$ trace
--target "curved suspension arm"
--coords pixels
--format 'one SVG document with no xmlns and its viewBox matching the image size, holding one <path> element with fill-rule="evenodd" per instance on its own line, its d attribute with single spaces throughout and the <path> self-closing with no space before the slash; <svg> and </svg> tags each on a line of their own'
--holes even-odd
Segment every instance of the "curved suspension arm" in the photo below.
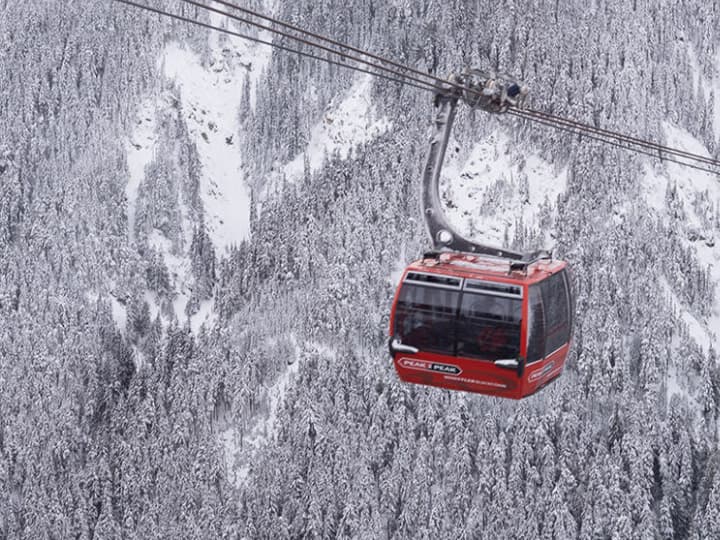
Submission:
<svg viewBox="0 0 720 540">
<path fill-rule="evenodd" d="M 470 101 L 453 87 L 436 94 L 434 102 L 438 110 L 434 125 L 435 130 L 431 140 L 427 163 L 423 174 L 422 203 L 425 222 L 435 250 L 449 250 L 493 256 L 528 264 L 532 261 L 550 256 L 547 252 L 522 253 L 477 243 L 463 237 L 452 228 L 442 209 L 439 193 L 439 183 L 441 171 L 459 99 Z M 479 106 L 490 112 L 504 112 L 478 104 L 475 99 L 470 105 Z"/>
</svg>

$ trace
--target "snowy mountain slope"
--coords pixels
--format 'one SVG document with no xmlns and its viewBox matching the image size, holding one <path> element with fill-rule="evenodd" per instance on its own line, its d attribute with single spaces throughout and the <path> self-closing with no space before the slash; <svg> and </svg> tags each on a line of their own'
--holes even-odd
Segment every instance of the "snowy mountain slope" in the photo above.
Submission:
<svg viewBox="0 0 720 540">
<path fill-rule="evenodd" d="M 201 190 L 206 226 L 214 245 L 222 253 L 229 245 L 238 243 L 249 236 L 249 196 L 242 172 L 242 152 L 236 143 L 239 128 L 238 111 L 241 101 L 245 77 L 249 75 L 251 92 L 270 58 L 271 48 L 252 44 L 239 38 L 209 33 L 210 58 L 206 62 L 197 54 L 175 42 L 168 44 L 159 59 L 165 78 L 177 87 L 180 99 L 179 107 L 200 155 L 202 168 Z M 129 222 L 132 230 L 136 192 L 145 167 L 152 159 L 154 152 L 155 111 L 160 107 L 167 107 L 162 98 L 150 99 L 140 106 L 137 125 L 128 143 L 128 158 L 130 177 L 127 189 Z M 233 25 L 213 12 L 210 23 L 225 27 Z"/>
<path fill-rule="evenodd" d="M 278 336 L 264 346 L 276 350 L 282 350 L 278 345 L 283 342 L 290 345 L 287 361 L 287 367 L 264 393 L 260 400 L 266 400 L 266 410 L 243 422 L 249 427 L 243 428 L 232 425 L 221 433 L 221 439 L 224 449 L 228 475 L 231 482 L 240 487 L 246 482 L 252 464 L 267 444 L 271 443 L 276 433 L 276 426 L 277 418 L 285 396 L 297 373 L 305 350 L 312 348 L 319 350 L 324 349 L 318 345 L 306 344 L 299 344 L 294 334 L 290 333 Z"/>
<path fill-rule="evenodd" d="M 242 100 L 243 85 L 246 75 L 250 77 L 251 90 L 269 61 L 271 52 L 269 47 L 249 45 L 247 41 L 232 37 L 220 39 L 217 33 L 210 33 L 210 57 L 208 65 L 203 65 L 200 57 L 175 43 L 168 45 L 164 53 L 163 62 L 165 75 L 176 83 L 180 92 L 183 113 L 191 135 L 197 146 L 202 164 L 201 193 L 205 211 L 206 226 L 214 244 L 221 253 L 231 244 L 236 244 L 250 235 L 249 224 L 250 199 L 242 170 L 242 152 L 236 144 L 239 127 L 238 110 Z M 212 14 L 211 23 L 218 25 L 228 24 L 217 14 Z"/>
<path fill-rule="evenodd" d="M 720 225 L 717 212 L 720 207 L 720 184 L 713 174 L 684 167 L 678 164 L 667 162 L 663 167 L 646 165 L 643 186 L 646 201 L 660 219 L 676 228 L 675 233 L 679 235 L 684 246 L 693 250 L 701 265 L 709 269 L 710 280 L 715 290 L 715 303 L 711 306 L 707 318 L 689 311 L 684 307 L 683 318 L 691 331 L 691 335 L 704 350 L 711 346 L 717 350 L 720 345 Z M 670 124 L 665 124 L 664 128 L 668 146 L 710 157 L 707 149 L 687 132 Z M 679 305 L 677 297 L 673 294 L 673 304 Z"/>
<path fill-rule="evenodd" d="M 176 42 L 169 43 L 158 58 L 158 66 L 170 87 L 154 97 L 150 97 L 140 105 L 133 131 L 126 144 L 129 178 L 126 188 L 128 225 L 130 241 L 134 242 L 136 209 L 139 186 L 145 177 L 145 169 L 155 158 L 158 150 L 157 125 L 159 115 L 181 115 L 200 158 L 200 190 L 202 220 L 214 246 L 222 254 L 227 248 L 249 237 L 250 201 L 242 168 L 242 152 L 237 144 L 239 125 L 238 115 L 245 81 L 249 80 L 251 94 L 270 57 L 271 49 L 254 45 L 240 39 L 211 33 L 209 37 L 209 59 L 204 59 Z M 185 312 L 194 285 L 188 253 L 192 238 L 192 229 L 200 224 L 193 222 L 183 200 L 179 202 L 183 217 L 180 224 L 184 240 L 180 251 L 157 229 L 150 234 L 147 243 L 162 254 L 176 293 L 172 309 L 179 320 L 185 320 Z M 196 333 L 202 324 L 212 324 L 215 319 L 211 300 L 204 300 L 190 319 L 191 327 Z M 146 295 L 153 313 L 159 312 L 159 300 L 151 292 Z M 232 25 L 216 14 L 212 14 L 210 23 L 221 26 Z M 252 94 L 248 99 L 251 104 L 254 99 Z"/>
<path fill-rule="evenodd" d="M 351 88 L 338 104 L 331 102 L 326 109 L 321 120 L 313 126 L 309 142 L 305 151 L 286 164 L 283 170 L 287 178 L 293 181 L 301 178 L 304 172 L 305 159 L 308 160 L 310 171 L 314 172 L 318 170 L 329 155 L 336 151 L 342 159 L 347 158 L 355 147 L 370 141 L 393 126 L 386 118 L 378 118 L 370 99 L 370 91 L 372 80 L 371 75 L 360 75 Z"/>
<path fill-rule="evenodd" d="M 321 120 L 312 128 L 310 140 L 304 152 L 282 167 L 281 175 L 292 182 L 299 180 L 305 172 L 305 160 L 309 165 L 309 172 L 314 173 L 322 169 L 327 157 L 335 152 L 342 160 L 351 157 L 353 150 L 372 140 L 391 128 L 392 124 L 385 118 L 379 118 L 370 101 L 369 93 L 372 80 L 366 75 L 357 79 L 350 89 L 328 105 Z M 223 431 L 221 438 L 228 467 L 229 480 L 239 486 L 245 485 L 251 465 L 274 437 L 276 418 L 288 388 L 292 384 L 300 364 L 300 359 L 310 351 L 326 356 L 334 356 L 333 352 L 326 347 L 316 343 L 299 344 L 294 335 L 276 337 L 276 341 L 289 339 L 293 346 L 295 359 L 281 372 L 268 389 L 259 396 L 259 401 L 264 404 L 263 410 L 252 418 L 236 419 L 236 423 Z M 265 187 L 260 199 L 272 196 L 274 190 L 281 184 L 282 176 L 275 176 Z M 243 428 L 238 424 L 249 422 L 249 426 Z"/>
<path fill-rule="evenodd" d="M 446 213 L 451 223 L 465 236 L 490 245 L 507 247 L 522 232 L 518 230 L 519 225 L 531 231 L 542 231 L 540 238 L 543 244 L 532 247 L 551 249 L 554 223 L 554 210 L 557 198 L 566 189 L 567 174 L 534 154 L 524 156 L 521 161 L 507 134 L 499 131 L 476 143 L 464 163 L 460 163 L 451 150 L 457 146 L 451 141 L 441 179 L 441 197 L 446 206 Z"/>
<path fill-rule="evenodd" d="M 282 154 L 281 169 L 303 152 L 328 100 L 343 104 L 353 80 L 326 66 L 274 55 L 258 85 L 257 111 L 243 120 L 241 157 L 226 155 L 225 126 L 192 86 L 204 76 L 212 98 L 235 103 L 221 76 L 238 74 L 222 63 L 234 48 L 206 46 L 207 34 L 113 3 L 29 0 L 0 6 L 1 89 L 2 144 L 9 144 L 17 164 L 0 174 L 0 316 L 0 538 L 260 538 L 720 538 L 720 473 L 717 432 L 720 398 L 720 368 L 708 347 L 717 306 L 702 306 L 718 276 L 701 271 L 696 261 L 715 249 L 709 236 L 716 198 L 681 179 L 687 172 L 653 165 L 644 194 L 662 193 L 653 216 L 639 200 L 636 160 L 614 149 L 531 130 L 512 133 L 515 146 L 494 140 L 472 166 L 464 156 L 444 183 L 445 203 L 453 207 L 482 194 L 485 201 L 456 209 L 459 228 L 486 229 L 498 239 L 534 244 L 533 234 L 507 221 L 512 213 L 556 233 L 557 248 L 570 259 L 578 285 L 577 336 L 564 378 L 524 403 L 401 384 L 392 369 L 384 343 L 391 292 L 386 280 L 398 258 L 426 243 L 417 210 L 418 173 L 427 143 L 429 97 L 392 85 L 373 85 L 376 108 L 398 128 L 352 151 L 359 158 L 336 161 L 282 190 L 255 218 L 252 240 L 227 254 L 226 198 L 238 166 L 264 174 Z M 710 121 L 708 81 L 719 74 L 707 61 L 717 55 L 719 13 L 711 1 L 594 3 L 506 2 L 498 10 L 474 1 L 298 2 L 274 2 L 278 17 L 437 74 L 485 59 L 528 80 L 541 97 L 538 109 L 628 132 L 652 134 L 667 116 L 707 143 L 720 126 Z M 567 184 L 556 213 L 548 196 L 516 177 L 530 169 L 514 162 L 531 138 L 540 155 L 568 161 Z M 248 453 L 225 452 L 218 438 L 236 420 L 233 437 Z M 197 332 L 196 320 L 216 314 L 211 332 Z M 294 349 L 290 334 L 302 351 L 298 368 L 285 364 Z M 224 474 L 233 462 L 244 483 Z M 686 52 L 690 42 L 696 54 L 696 73 Z M 565 172 L 548 170 L 549 187 Z M 128 151 L 131 183 L 121 159 Z M 229 167 L 213 170 L 213 155 Z"/>
</svg>

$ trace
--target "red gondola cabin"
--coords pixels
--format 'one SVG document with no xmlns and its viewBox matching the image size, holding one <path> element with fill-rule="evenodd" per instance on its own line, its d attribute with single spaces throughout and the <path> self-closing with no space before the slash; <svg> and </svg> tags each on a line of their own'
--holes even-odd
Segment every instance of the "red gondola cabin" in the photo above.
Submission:
<svg viewBox="0 0 720 540">
<path fill-rule="evenodd" d="M 431 255 L 410 265 L 406 270 L 397 291 L 392 309 L 390 327 L 390 349 L 398 375 L 403 381 L 517 399 L 533 394 L 561 374 L 571 341 L 573 302 L 566 262 L 544 259 L 515 270 L 506 260 L 452 252 Z"/>
</svg>

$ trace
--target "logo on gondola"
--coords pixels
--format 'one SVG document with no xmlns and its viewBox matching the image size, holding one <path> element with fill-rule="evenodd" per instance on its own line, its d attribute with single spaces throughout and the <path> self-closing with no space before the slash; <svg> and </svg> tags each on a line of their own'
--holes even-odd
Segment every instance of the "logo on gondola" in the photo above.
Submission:
<svg viewBox="0 0 720 540">
<path fill-rule="evenodd" d="M 528 378 L 529 382 L 534 382 L 540 379 L 549 373 L 554 368 L 555 362 L 549 362 L 546 366 L 531 373 Z"/>
<path fill-rule="evenodd" d="M 401 358 L 398 363 L 405 368 L 411 369 L 457 375 L 463 372 L 458 366 L 433 362 L 429 361 L 406 358 Z"/>
</svg>

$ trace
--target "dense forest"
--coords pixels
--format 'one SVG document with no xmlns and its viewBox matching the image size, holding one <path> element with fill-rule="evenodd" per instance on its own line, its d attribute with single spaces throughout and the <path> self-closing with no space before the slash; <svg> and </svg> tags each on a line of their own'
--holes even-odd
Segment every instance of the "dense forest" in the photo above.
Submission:
<svg viewBox="0 0 720 540">
<path fill-rule="evenodd" d="M 0 516 L 0 538 L 694 538 L 720 538 L 720 463 L 718 449 L 720 383 L 717 281 L 706 255 L 720 232 L 720 198 L 710 189 L 685 197 L 697 174 L 518 120 L 462 110 L 454 133 L 462 161 L 477 141 L 497 132 L 511 138 L 510 160 L 519 171 L 533 154 L 567 173 L 567 189 L 550 204 L 542 223 L 517 227 L 509 244 L 522 249 L 551 236 L 555 254 L 571 263 L 577 297 L 574 345 L 561 380 L 522 403 L 399 383 L 385 348 L 394 284 L 390 276 L 429 245 L 418 212 L 419 183 L 433 111 L 429 94 L 377 79 L 369 89 L 373 113 L 391 127 L 346 155 L 329 152 L 323 165 L 291 180 L 277 170 L 305 152 L 314 125 L 352 88 L 358 76 L 349 70 L 275 51 L 261 71 L 240 77 L 241 107 L 231 112 L 239 130 L 227 141 L 243 155 L 243 178 L 251 192 L 250 233 L 225 250 L 215 246 L 202 193 L 203 139 L 193 137 L 181 88 L 167 77 L 159 60 L 168 44 L 179 43 L 212 69 L 218 53 L 230 59 L 234 43 L 201 30 L 107 2 L 31 0 L 0 3 Z M 497 66 L 531 85 L 533 107 L 636 136 L 665 140 L 668 123 L 687 132 L 717 158 L 720 147 L 716 94 L 720 88 L 720 12 L 715 4 L 695 0 L 665 6 L 644 0 L 598 2 L 362 1 L 249 2 L 281 18 L 441 76 L 465 66 Z M 128 197 L 130 139 L 146 100 L 154 103 L 156 147 L 133 200 Z M 207 20 L 207 15 L 176 2 L 152 3 Z M 211 305 L 214 319 L 199 327 L 192 324 L 203 305 Z M 659 208 L 646 200 L 651 189 L 662 189 Z"/>
</svg>

